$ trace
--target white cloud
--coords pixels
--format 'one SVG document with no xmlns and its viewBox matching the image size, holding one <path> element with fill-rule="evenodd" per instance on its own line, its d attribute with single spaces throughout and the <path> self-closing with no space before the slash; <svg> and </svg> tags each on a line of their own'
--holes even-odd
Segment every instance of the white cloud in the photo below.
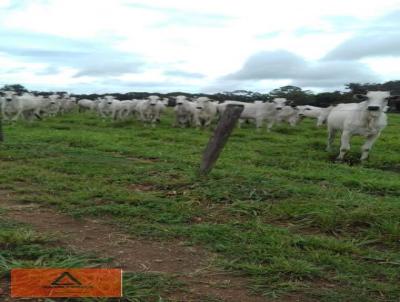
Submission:
<svg viewBox="0 0 400 302">
<path fill-rule="evenodd" d="M 25 65 L 24 78 L 28 82 L 46 84 L 45 72 L 58 72 L 51 83 L 78 89 L 99 89 L 99 83 L 113 83 L 115 89 L 124 89 L 125 82 L 146 84 L 143 88 L 155 87 L 167 89 L 161 82 L 171 84 L 171 89 L 198 91 L 204 89 L 224 90 L 228 87 L 249 88 L 262 91 L 267 87 L 296 79 L 278 79 L 222 82 L 219 78 L 239 70 L 250 56 L 261 51 L 274 51 L 283 49 L 305 60 L 310 67 L 332 50 L 348 42 L 383 16 L 399 8 L 400 0 L 353 0 L 321 1 L 316 0 L 294 1 L 290 0 L 272 1 L 251 0 L 235 2 L 224 0 L 205 0 L 201 1 L 187 0 L 84 0 L 34 0 L 17 2 L 0 0 L 0 26 L 2 34 L 8 31 L 16 35 L 33 36 L 23 45 L 9 34 L 0 50 L 13 60 L 16 69 L 12 72 L 0 74 L 0 79 L 4 84 L 20 79 L 17 64 Z M 359 80 L 365 79 L 362 75 L 369 68 L 383 78 L 400 78 L 400 72 L 394 68 L 382 69 L 378 63 L 380 58 L 346 65 L 350 75 L 354 73 L 349 66 L 355 67 Z M 65 61 L 43 56 L 39 62 L 38 56 L 27 55 L 27 48 L 51 51 L 64 51 Z M 331 87 L 334 81 L 339 86 L 340 78 L 319 81 L 320 87 Z M 67 52 L 83 50 L 90 53 L 87 57 L 68 56 Z M 188 76 L 179 78 L 173 70 Z M 12 41 L 14 48 L 7 52 L 5 47 L 9 47 Z M 297 78 L 299 84 L 310 84 Z M 35 66 L 41 63 L 45 71 Z M 382 53 L 377 46 L 377 57 Z M 315 66 L 313 72 L 321 71 Z M 204 77 L 189 77 L 196 74 Z M 54 39 L 50 44 L 46 39 Z M 159 85 L 148 85 L 152 82 Z M 360 64 L 366 64 L 361 69 Z"/>
</svg>

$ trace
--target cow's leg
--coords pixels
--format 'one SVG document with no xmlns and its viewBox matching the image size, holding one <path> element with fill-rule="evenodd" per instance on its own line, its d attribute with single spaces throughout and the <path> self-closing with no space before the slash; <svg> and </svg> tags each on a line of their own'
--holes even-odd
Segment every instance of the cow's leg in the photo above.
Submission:
<svg viewBox="0 0 400 302">
<path fill-rule="evenodd" d="M 17 113 L 12 119 L 12 121 L 17 121 L 21 115 L 23 111 L 22 110 L 21 108 L 20 111 L 19 109 Z"/>
<path fill-rule="evenodd" d="M 196 123 L 196 129 L 199 130 L 201 129 L 201 122 L 199 118 L 196 118 L 195 125 Z"/>
<path fill-rule="evenodd" d="M 341 143 L 339 156 L 336 158 L 339 160 L 343 160 L 345 155 L 350 149 L 350 141 L 351 135 L 349 131 L 343 131 L 341 138 Z"/>
<path fill-rule="evenodd" d="M 172 125 L 172 127 L 176 127 L 180 126 L 182 129 L 182 124 L 180 122 L 179 114 L 178 116 L 176 113 L 174 121 Z"/>
<path fill-rule="evenodd" d="M 4 121 L 8 121 L 10 118 L 10 117 L 4 108 L 2 110 L 2 117 Z"/>
<path fill-rule="evenodd" d="M 332 145 L 334 141 L 337 131 L 337 130 L 333 128 L 329 128 L 328 131 L 328 137 L 326 151 L 328 152 L 332 151 Z"/>
<path fill-rule="evenodd" d="M 116 121 L 117 117 L 117 112 L 118 111 L 115 110 L 111 111 L 111 119 L 114 121 Z"/>
<path fill-rule="evenodd" d="M 255 120 L 256 133 L 257 131 L 258 133 L 261 129 L 263 125 L 264 120 L 262 119 L 264 118 L 257 117 Z M 245 122 L 245 120 L 242 121 Z"/>
<path fill-rule="evenodd" d="M 378 133 L 367 137 L 367 139 L 363 145 L 362 144 L 361 151 L 362 149 L 361 161 L 368 159 L 369 153 L 373 145 L 377 139 L 379 137 L 380 133 Z"/>
<path fill-rule="evenodd" d="M 271 130 L 275 123 L 275 120 L 271 119 L 273 120 L 270 120 L 267 124 L 267 131 L 270 132 L 271 132 Z"/>
</svg>

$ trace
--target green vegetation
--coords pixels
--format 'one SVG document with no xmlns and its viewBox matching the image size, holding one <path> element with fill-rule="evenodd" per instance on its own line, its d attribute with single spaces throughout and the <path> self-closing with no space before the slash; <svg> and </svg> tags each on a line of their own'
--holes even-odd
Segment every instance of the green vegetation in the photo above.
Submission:
<svg viewBox="0 0 400 302">
<path fill-rule="evenodd" d="M 0 220 L 0 280 L 8 277 L 11 269 L 16 268 L 28 268 L 53 267 L 62 268 L 97 267 L 106 262 L 110 259 L 97 259 L 92 255 L 77 255 L 57 246 L 57 241 L 53 238 L 43 236 L 34 232 L 26 226 L 21 225 L 2 218 Z M 136 302 L 145 301 L 164 301 L 161 297 L 166 293 L 172 290 L 176 290 L 182 284 L 172 278 L 161 274 L 149 273 L 125 273 L 124 280 L 124 301 Z M 98 300 L 105 301 L 105 299 L 85 299 L 88 301 Z M 55 301 L 50 298 L 45 301 Z M 3 217 L 5 212 L 1 212 Z M 2 287 L 7 284 L 2 283 Z M 6 293 L 8 289 L 4 287 Z"/>
<path fill-rule="evenodd" d="M 295 293 L 322 301 L 398 301 L 400 297 L 400 144 L 400 115 L 389 116 L 389 125 L 372 150 L 370 161 L 361 165 L 358 161 L 361 138 L 354 138 L 347 162 L 342 164 L 334 163 L 335 153 L 325 153 L 326 130 L 315 128 L 313 121 L 304 121 L 297 129 L 282 125 L 275 128 L 272 133 L 262 132 L 256 133 L 252 126 L 236 129 L 215 168 L 208 177 L 198 178 L 196 173 L 203 148 L 208 141 L 209 131 L 171 128 L 172 118 L 170 114 L 156 129 L 147 128 L 136 122 L 105 122 L 92 114 L 67 116 L 48 119 L 42 122 L 5 125 L 6 142 L 0 146 L 0 188 L 14 191 L 18 200 L 52 205 L 63 211 L 76 216 L 108 216 L 133 235 L 160 240 L 178 237 L 203 246 L 219 255 L 215 265 L 249 278 L 254 292 L 274 297 L 290 293 Z M 27 259 L 37 259 L 46 254 L 45 261 L 56 261 L 60 251 L 37 249 Z M 29 233 L 13 239 L 20 250 L 18 242 L 42 240 Z M 14 261 L 25 261 L 24 255 Z M 5 267 L 13 266 L 8 259 Z M 6 251 L 3 257 L 12 257 Z"/>
</svg>

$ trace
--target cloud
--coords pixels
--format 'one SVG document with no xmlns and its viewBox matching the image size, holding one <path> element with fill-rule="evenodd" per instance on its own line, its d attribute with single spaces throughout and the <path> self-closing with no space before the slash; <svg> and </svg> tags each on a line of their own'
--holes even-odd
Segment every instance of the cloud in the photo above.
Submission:
<svg viewBox="0 0 400 302">
<path fill-rule="evenodd" d="M 79 2 L 79 10 L 75 1 L 51 0 L 0 0 L 0 67 L 0 81 L 5 83 L 18 81 L 43 87 L 66 87 L 91 90 L 117 89 L 130 89 L 130 85 L 136 89 L 189 89 L 195 92 L 204 87 L 214 87 L 217 91 L 221 89 L 243 89 L 259 91 L 277 87 L 283 83 L 296 83 L 326 88 L 344 83 L 350 79 L 372 81 L 378 77 L 368 67 L 376 71 L 387 80 L 396 79 L 400 74 L 395 68 L 398 59 L 391 57 L 378 58 L 383 53 L 394 55 L 392 49 L 398 45 L 387 45 L 377 38 L 390 36 L 391 43 L 398 40 L 400 14 L 394 13 L 381 18 L 376 17 L 398 9 L 398 0 L 365 1 L 361 0 L 347 1 L 343 0 L 326 2 L 311 0 L 296 2 L 285 0 L 276 2 L 272 10 L 267 2 L 255 0 L 233 3 L 226 0 L 185 1 L 181 0 L 88 0 Z M 356 43 L 349 49 L 324 61 L 320 58 L 351 39 L 356 39 Z M 132 83 L 112 83 L 113 78 Z M 368 46 L 361 45 L 366 35 L 369 41 Z M 354 49 L 363 52 L 354 55 Z M 358 62 L 359 56 L 365 66 Z M 236 70 L 231 75 L 220 77 Z"/>
<path fill-rule="evenodd" d="M 368 57 L 396 56 L 400 56 L 400 30 L 398 33 L 382 34 L 363 34 L 355 37 L 344 42 L 327 54 L 324 59 L 327 60 L 355 60 Z"/>
<path fill-rule="evenodd" d="M 125 3 L 125 6 L 135 9 L 142 9 L 162 13 L 165 17 L 163 21 L 155 23 L 153 27 L 178 26 L 211 27 L 220 27 L 226 25 L 227 22 L 236 19 L 233 17 L 222 14 L 200 12 L 192 10 L 179 9 L 170 7 L 164 7 L 151 5 L 140 3 Z"/>
<path fill-rule="evenodd" d="M 33 33 L 31 34 L 0 30 L 0 34 L 3 34 L 8 43 L 0 47 L 0 53 L 4 53 L 11 57 L 17 58 L 31 62 L 41 63 L 49 65 L 47 71 L 56 70 L 61 67 L 70 67 L 79 70 L 73 77 L 90 76 L 113 76 L 139 72 L 144 65 L 144 61 L 137 55 L 133 53 L 123 52 L 109 46 L 100 39 L 90 41 L 75 39 L 58 37 L 53 35 Z"/>
<path fill-rule="evenodd" d="M 261 79 L 279 79 L 290 78 L 300 69 L 305 69 L 306 62 L 300 57 L 286 50 L 278 50 L 276 51 L 261 51 L 249 57 L 242 68 L 238 71 L 232 74 L 225 76 L 226 79 L 240 80 Z"/>
<path fill-rule="evenodd" d="M 160 92 L 183 91 L 191 91 L 193 92 L 198 91 L 198 86 L 192 85 L 185 83 L 181 83 L 174 81 L 167 80 L 165 81 L 157 81 L 125 80 L 118 79 L 114 78 L 114 79 L 98 81 L 97 80 L 96 85 L 103 91 L 107 87 L 112 87 L 115 89 L 113 90 L 129 92 L 136 91 Z"/>
<path fill-rule="evenodd" d="M 280 31 L 270 31 L 272 32 L 267 32 L 256 35 L 256 38 L 259 39 L 270 39 L 278 37 L 281 33 Z"/>
<path fill-rule="evenodd" d="M 285 50 L 278 50 L 276 51 L 263 51 L 250 56 L 241 69 L 222 78 L 224 80 L 285 80 L 283 79 L 291 80 L 293 85 L 312 87 L 337 87 L 349 82 L 369 82 L 379 80 L 378 76 L 369 68 L 364 64 L 357 62 L 336 60 L 327 62 L 323 61 L 308 61 L 297 55 Z"/>
<path fill-rule="evenodd" d="M 400 11 L 396 11 L 376 20 L 370 25 L 361 30 L 351 38 L 343 42 L 325 56 L 323 60 L 355 60 L 370 57 L 400 56 Z"/>
<path fill-rule="evenodd" d="M 199 78 L 197 79 L 203 78 L 206 76 L 200 73 L 183 71 L 184 70 L 170 70 L 164 72 L 164 75 L 169 76 L 177 77 L 192 78 Z"/>
<path fill-rule="evenodd" d="M 89 64 L 74 75 L 74 77 L 91 76 L 116 76 L 125 74 L 130 73 L 136 73 L 140 71 L 142 65 L 141 63 L 137 63 L 118 61 L 105 61 L 103 60 L 95 64 Z"/>
</svg>

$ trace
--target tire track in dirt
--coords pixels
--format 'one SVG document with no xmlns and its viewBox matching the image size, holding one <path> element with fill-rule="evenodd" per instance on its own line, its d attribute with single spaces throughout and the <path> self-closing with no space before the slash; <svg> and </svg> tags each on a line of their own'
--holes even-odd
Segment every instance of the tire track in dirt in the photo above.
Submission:
<svg viewBox="0 0 400 302">
<path fill-rule="evenodd" d="M 235 276 L 210 268 L 210 264 L 215 257 L 215 255 L 197 246 L 186 246 L 183 241 L 176 240 L 162 241 L 154 241 L 134 238 L 124 233 L 103 219 L 77 219 L 45 206 L 35 204 L 17 203 L 12 200 L 12 194 L 0 191 L 0 206 L 6 209 L 6 215 L 9 219 L 31 225 L 33 229 L 40 233 L 57 235 L 59 245 L 73 251 L 91 253 L 99 257 L 109 257 L 113 259 L 110 263 L 101 266 L 106 267 L 121 267 L 124 271 L 162 273 L 171 276 L 175 276 L 186 284 L 186 289 L 178 292 L 171 293 L 168 297 L 174 301 L 204 301 L 206 297 L 213 297 L 222 301 L 249 302 L 263 302 L 268 301 L 266 297 L 252 295 L 247 291 L 248 279 Z M 294 297 L 279 301 L 301 301 Z"/>
</svg>

